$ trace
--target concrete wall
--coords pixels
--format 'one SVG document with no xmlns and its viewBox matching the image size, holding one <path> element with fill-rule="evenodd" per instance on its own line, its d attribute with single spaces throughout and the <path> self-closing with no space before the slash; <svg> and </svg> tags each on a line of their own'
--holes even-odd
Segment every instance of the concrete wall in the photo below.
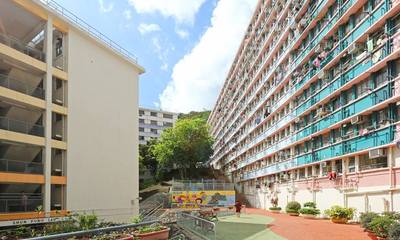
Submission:
<svg viewBox="0 0 400 240">
<path fill-rule="evenodd" d="M 303 204 L 309 201 L 315 201 L 318 207 L 322 212 L 334 205 L 353 207 L 357 209 L 357 215 L 362 212 L 371 211 L 375 212 L 396 211 L 400 211 L 400 188 L 397 186 L 400 181 L 400 168 L 395 166 L 391 173 L 394 177 L 394 185 L 390 189 L 389 168 L 371 170 L 350 174 L 345 178 L 355 183 L 344 191 L 341 187 L 341 176 L 335 181 L 331 181 L 324 177 L 315 179 L 314 185 L 312 179 L 299 180 L 292 182 L 276 184 L 272 189 L 262 185 L 260 189 L 256 189 L 254 185 L 252 186 L 245 184 L 245 195 L 250 204 L 254 207 L 266 209 L 272 206 L 270 201 L 273 196 L 278 196 L 279 201 L 279 205 L 284 210 L 287 203 L 293 199 Z"/>
<path fill-rule="evenodd" d="M 97 213 L 102 219 L 102 215 L 115 215 L 111 220 L 127 220 L 138 213 L 138 74 L 139 70 L 134 66 L 93 40 L 74 29 L 69 31 L 68 88 L 68 129 L 67 140 L 68 144 L 67 157 L 67 210 L 98 209 Z"/>
</svg>

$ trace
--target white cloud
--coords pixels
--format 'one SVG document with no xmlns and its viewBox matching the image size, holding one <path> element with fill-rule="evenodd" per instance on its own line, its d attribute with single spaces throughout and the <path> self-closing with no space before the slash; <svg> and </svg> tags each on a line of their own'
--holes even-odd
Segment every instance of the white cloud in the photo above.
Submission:
<svg viewBox="0 0 400 240">
<path fill-rule="evenodd" d="M 124 9 L 123 14 L 126 20 L 129 20 L 133 17 L 132 16 L 131 10 L 125 10 Z"/>
<path fill-rule="evenodd" d="M 106 7 L 106 5 L 103 0 L 98 0 L 99 5 L 100 7 L 100 11 L 103 13 L 107 13 L 112 11 L 114 7 L 114 6 L 113 2 L 110 2 Z"/>
<path fill-rule="evenodd" d="M 193 23 L 196 14 L 202 5 L 206 0 L 129 0 L 129 2 L 136 10 L 139 14 L 146 13 L 155 13 L 157 12 L 161 14 L 165 17 L 173 17 L 177 22 L 182 23 Z"/>
<path fill-rule="evenodd" d="M 171 50 L 173 50 L 173 47 L 169 47 L 165 48 L 161 46 L 161 43 L 158 37 L 153 37 L 151 40 L 152 43 L 154 47 L 154 51 L 157 55 L 158 58 L 161 62 L 160 70 L 167 71 L 169 66 L 168 63 L 168 55 Z"/>
<path fill-rule="evenodd" d="M 149 24 L 141 23 L 138 27 L 138 31 L 143 35 L 149 33 L 159 31 L 161 30 L 160 26 L 157 24 Z"/>
<path fill-rule="evenodd" d="M 258 0 L 220 0 L 214 10 L 211 21 L 211 25 L 202 36 L 196 46 L 173 67 L 172 79 L 159 97 L 161 108 L 167 110 L 181 112 L 186 112 L 196 110 L 211 109 L 222 86 L 245 32 Z"/>
<path fill-rule="evenodd" d="M 175 31 L 178 35 L 180 38 L 185 39 L 189 36 L 189 32 L 185 30 L 177 28 L 176 30 L 175 28 Z"/>
</svg>

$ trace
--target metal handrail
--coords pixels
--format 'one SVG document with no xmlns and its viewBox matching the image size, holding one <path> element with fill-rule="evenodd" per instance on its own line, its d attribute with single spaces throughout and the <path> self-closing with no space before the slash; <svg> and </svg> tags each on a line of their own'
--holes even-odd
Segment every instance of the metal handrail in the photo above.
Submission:
<svg viewBox="0 0 400 240">
<path fill-rule="evenodd" d="M 36 125 L 36 124 L 18 120 L 12 119 L 2 116 L 0 116 L 0 128 L 3 129 L 32 135 L 44 137 L 44 127 L 40 125 Z"/>
<path fill-rule="evenodd" d="M 202 238 L 206 240 L 216 240 L 217 232 L 215 223 L 189 214 L 184 213 L 180 213 L 178 216 L 177 220 L 177 224 L 184 229 L 193 233 Z M 210 233 L 210 236 L 206 236 L 207 233 Z M 198 230 L 200 229 L 201 231 Z"/>
<path fill-rule="evenodd" d="M 14 78 L 12 78 L 8 75 L 0 74 L 0 86 L 2 86 L 15 91 L 25 94 L 43 99 L 44 99 L 45 95 L 45 92 L 43 88 L 37 87 L 32 86 Z"/>
<path fill-rule="evenodd" d="M 42 51 L 38 49 L 30 47 L 28 44 L 24 43 L 20 40 L 15 37 L 1 33 L 0 34 L 0 43 L 4 44 L 14 49 L 30 56 L 41 61 L 45 61 L 45 53 Z"/>
<path fill-rule="evenodd" d="M 27 173 L 39 174 L 43 174 L 43 165 L 42 163 L 30 162 L 6 159 L 0 159 L 0 171 L 10 172 Z"/>
<path fill-rule="evenodd" d="M 73 237 L 85 236 L 90 235 L 104 233 L 121 230 L 123 229 L 130 228 L 135 228 L 156 223 L 159 223 L 159 221 L 147 221 L 149 222 L 144 222 L 136 224 L 128 224 L 109 227 L 93 229 L 91 230 L 86 230 L 67 233 L 58 234 L 46 236 L 30 238 L 26 239 L 28 240 L 42 240 L 65 239 Z"/>
<path fill-rule="evenodd" d="M 125 57 L 132 62 L 136 64 L 137 62 L 137 57 L 102 33 L 100 31 L 93 27 L 70 11 L 66 9 L 62 6 L 56 2 L 52 0 L 38 0 L 42 3 L 50 10 L 60 15 L 78 28 L 89 34 L 91 36 L 99 40 L 109 47 Z"/>
</svg>

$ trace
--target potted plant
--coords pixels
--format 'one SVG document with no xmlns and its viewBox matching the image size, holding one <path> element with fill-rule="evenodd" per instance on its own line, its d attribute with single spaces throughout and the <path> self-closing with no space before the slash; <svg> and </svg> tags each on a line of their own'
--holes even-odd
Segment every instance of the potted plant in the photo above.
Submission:
<svg viewBox="0 0 400 240">
<path fill-rule="evenodd" d="M 400 239 L 400 222 L 396 222 L 394 223 L 389 227 L 388 236 L 389 240 L 391 240 Z"/>
<path fill-rule="evenodd" d="M 335 223 L 345 224 L 349 221 L 348 220 L 353 218 L 355 211 L 355 209 L 353 208 L 347 208 L 335 205 L 336 206 L 333 206 L 329 209 L 325 210 L 325 214 L 329 216 L 330 217 L 332 222 Z"/>
<path fill-rule="evenodd" d="M 372 231 L 376 236 L 379 239 L 386 239 L 389 235 L 389 230 L 391 227 L 395 222 L 395 220 L 388 216 L 378 216 L 371 221 L 369 225 Z"/>
<path fill-rule="evenodd" d="M 272 207 L 269 208 L 270 212 L 275 213 L 280 213 L 281 209 L 281 207 L 278 207 L 278 199 L 277 197 L 273 197 L 271 200 Z"/>
<path fill-rule="evenodd" d="M 363 227 L 365 231 L 372 232 L 372 230 L 370 226 L 371 221 L 377 217 L 380 216 L 376 213 L 372 212 L 368 212 L 366 213 L 361 213 L 360 218 L 360 223 L 361 227 Z"/>
<path fill-rule="evenodd" d="M 321 214 L 320 213 L 320 210 L 316 208 L 316 204 L 313 202 L 308 202 L 304 203 L 304 207 L 299 210 L 299 214 L 300 213 L 302 217 L 310 219 L 315 219 L 317 215 Z"/>
<path fill-rule="evenodd" d="M 159 224 L 155 224 L 155 225 L 146 226 L 138 228 L 133 234 L 135 237 L 141 240 L 167 240 L 169 236 L 169 233 L 170 229 L 165 226 Z"/>
<path fill-rule="evenodd" d="M 292 201 L 288 203 L 286 207 L 286 212 L 291 216 L 299 216 L 299 211 L 301 207 L 300 203 L 296 201 Z"/>
</svg>

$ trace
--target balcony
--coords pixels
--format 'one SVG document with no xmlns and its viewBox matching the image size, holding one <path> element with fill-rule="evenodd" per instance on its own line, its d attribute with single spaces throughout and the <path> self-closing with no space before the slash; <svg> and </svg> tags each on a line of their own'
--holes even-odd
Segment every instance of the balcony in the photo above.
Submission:
<svg viewBox="0 0 400 240">
<path fill-rule="evenodd" d="M 35 211 L 38 207 L 43 205 L 43 199 L 42 194 L 38 193 L 1 193 L 0 196 L 0 214 L 9 213 L 31 212 L 35 212 Z"/>
<path fill-rule="evenodd" d="M 0 43 L 1 43 L 18 51 L 43 62 L 45 61 L 45 53 L 42 51 L 35 48 L 29 46 L 29 44 L 25 44 L 21 41 L 14 37 L 0 33 Z"/>
<path fill-rule="evenodd" d="M 0 117 L 0 129 L 3 129 L 8 131 L 12 131 L 35 136 L 44 137 L 44 126 L 38 125 L 36 124 L 23 121 L 12 119 L 5 117 Z"/>
<path fill-rule="evenodd" d="M 30 174 L 43 174 L 43 165 L 42 163 L 32 162 L 27 162 L 14 160 L 6 159 L 0 159 L 0 171 L 3 172 L 23 173 Z"/>
<path fill-rule="evenodd" d="M 42 99 L 44 100 L 45 96 L 45 92 L 43 88 L 33 86 L 16 79 L 10 77 L 6 75 L 0 74 L 0 86 L 19 92 L 27 95 Z"/>
</svg>

